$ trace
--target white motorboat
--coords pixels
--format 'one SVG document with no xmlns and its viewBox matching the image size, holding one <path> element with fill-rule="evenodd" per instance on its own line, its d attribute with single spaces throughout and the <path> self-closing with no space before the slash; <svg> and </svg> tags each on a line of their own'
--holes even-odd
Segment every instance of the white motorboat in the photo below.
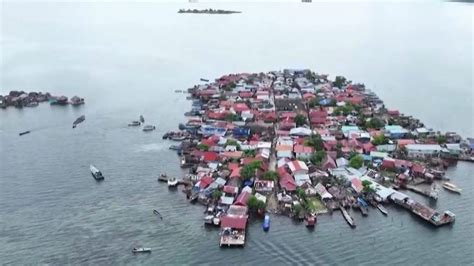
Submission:
<svg viewBox="0 0 474 266">
<path fill-rule="evenodd" d="M 95 166 L 91 165 L 90 166 L 90 170 L 92 175 L 95 179 L 99 181 L 100 180 L 104 180 L 104 176 L 102 175 L 101 171 L 98 170 Z"/>
<path fill-rule="evenodd" d="M 168 187 L 176 187 L 178 184 L 178 180 L 174 177 L 169 177 L 167 181 L 168 185 Z"/>
<path fill-rule="evenodd" d="M 151 252 L 151 248 L 133 248 L 132 251 L 134 253 L 149 253 Z"/>
<path fill-rule="evenodd" d="M 452 192 L 458 193 L 460 194 L 462 190 L 463 189 L 458 188 L 456 185 L 449 182 L 444 182 L 442 186 L 446 189 Z"/>
</svg>

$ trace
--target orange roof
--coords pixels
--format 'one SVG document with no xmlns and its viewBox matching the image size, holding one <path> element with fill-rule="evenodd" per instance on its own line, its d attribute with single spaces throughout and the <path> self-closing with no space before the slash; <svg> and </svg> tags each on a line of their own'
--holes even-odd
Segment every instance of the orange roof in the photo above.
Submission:
<svg viewBox="0 0 474 266">
<path fill-rule="evenodd" d="M 232 152 L 224 152 L 220 154 L 221 157 L 234 158 L 241 158 L 243 153 L 242 151 L 236 151 Z"/>
<path fill-rule="evenodd" d="M 277 145 L 276 147 L 276 151 L 292 151 L 293 149 L 294 148 L 290 145 Z"/>
</svg>

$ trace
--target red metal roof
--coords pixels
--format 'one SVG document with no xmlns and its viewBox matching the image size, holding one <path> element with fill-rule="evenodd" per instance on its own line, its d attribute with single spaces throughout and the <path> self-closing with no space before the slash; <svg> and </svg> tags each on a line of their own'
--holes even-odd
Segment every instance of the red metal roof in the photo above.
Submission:
<svg viewBox="0 0 474 266">
<path fill-rule="evenodd" d="M 384 159 L 381 164 L 381 167 L 385 169 L 394 169 L 395 167 L 395 162 L 394 160 L 390 160 Z"/>
<path fill-rule="evenodd" d="M 213 180 L 210 176 L 204 176 L 200 179 L 199 183 L 199 187 L 202 189 L 205 188 L 214 181 Z"/>
<path fill-rule="evenodd" d="M 237 187 L 231 186 L 224 186 L 223 191 L 226 193 L 233 194 L 237 193 L 238 189 L 237 191 Z"/>
<path fill-rule="evenodd" d="M 249 110 L 249 107 L 244 103 L 235 103 L 233 107 L 236 112 L 240 112 L 244 111 Z"/>
<path fill-rule="evenodd" d="M 229 163 L 228 162 L 227 167 L 230 171 L 232 171 L 237 168 L 239 168 L 239 164 L 237 163 Z"/>
<path fill-rule="evenodd" d="M 238 167 L 234 169 L 233 169 L 231 174 L 230 177 L 231 178 L 239 178 L 240 176 L 240 169 L 242 168 Z"/>
<path fill-rule="evenodd" d="M 242 229 L 246 229 L 247 219 L 246 217 L 232 216 L 224 216 L 220 218 L 221 222 L 221 228 L 225 228 Z"/>
<path fill-rule="evenodd" d="M 295 181 L 291 175 L 287 173 L 283 173 L 285 174 L 280 175 L 279 183 L 280 187 L 285 189 L 288 191 L 292 191 L 296 190 L 296 185 Z"/>
<path fill-rule="evenodd" d="M 247 201 L 250 195 L 248 192 L 244 191 L 242 192 L 241 192 L 237 198 L 234 203 L 234 205 L 243 206 L 247 206 Z"/>
<path fill-rule="evenodd" d="M 422 165 L 418 164 L 416 164 L 416 163 L 412 165 L 412 172 L 417 173 L 424 173 L 425 169 Z"/>
<path fill-rule="evenodd" d="M 218 156 L 216 152 L 203 152 L 202 157 L 203 157 L 203 161 L 207 162 L 216 161 L 218 160 Z"/>
</svg>

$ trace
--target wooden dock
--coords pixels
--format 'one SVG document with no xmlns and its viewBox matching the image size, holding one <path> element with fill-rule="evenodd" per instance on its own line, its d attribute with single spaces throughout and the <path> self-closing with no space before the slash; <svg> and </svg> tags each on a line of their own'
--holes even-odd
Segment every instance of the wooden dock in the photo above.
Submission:
<svg viewBox="0 0 474 266">
<path fill-rule="evenodd" d="M 430 198 L 436 200 L 438 199 L 438 192 L 437 190 L 432 188 L 430 189 L 421 189 L 415 186 L 410 185 L 406 185 L 406 188 L 409 190 L 419 194 Z"/>
</svg>

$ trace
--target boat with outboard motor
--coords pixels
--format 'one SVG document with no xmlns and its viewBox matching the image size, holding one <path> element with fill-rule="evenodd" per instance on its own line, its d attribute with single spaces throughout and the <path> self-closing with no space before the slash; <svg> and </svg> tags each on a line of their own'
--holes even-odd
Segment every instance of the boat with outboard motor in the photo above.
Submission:
<svg viewBox="0 0 474 266">
<path fill-rule="evenodd" d="M 97 181 L 104 180 L 104 176 L 102 175 L 101 171 L 96 168 L 95 166 L 91 165 L 90 166 L 90 170 L 92 175 Z"/>
</svg>

